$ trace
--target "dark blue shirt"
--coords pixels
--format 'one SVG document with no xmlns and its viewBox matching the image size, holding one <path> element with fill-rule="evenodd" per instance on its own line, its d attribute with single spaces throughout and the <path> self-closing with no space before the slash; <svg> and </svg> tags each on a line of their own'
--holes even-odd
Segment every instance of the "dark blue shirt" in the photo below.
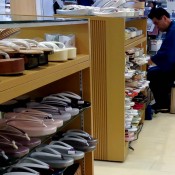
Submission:
<svg viewBox="0 0 175 175">
<path fill-rule="evenodd" d="M 93 4 L 93 0 L 77 0 L 78 5 L 91 6 Z"/>
<path fill-rule="evenodd" d="M 163 71 L 170 72 L 174 72 L 175 70 L 175 22 L 171 22 L 170 25 L 167 30 L 166 33 L 165 39 L 164 39 L 162 44 L 159 50 L 156 55 L 155 55 L 150 59 Z"/>
</svg>

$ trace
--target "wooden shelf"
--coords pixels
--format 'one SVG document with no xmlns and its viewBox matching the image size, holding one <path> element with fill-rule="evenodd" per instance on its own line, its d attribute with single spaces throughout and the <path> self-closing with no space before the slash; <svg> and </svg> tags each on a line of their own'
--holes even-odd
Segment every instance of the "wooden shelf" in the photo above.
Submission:
<svg viewBox="0 0 175 175">
<path fill-rule="evenodd" d="M 129 39 L 125 41 L 125 51 L 131 48 L 135 47 L 140 44 L 146 41 L 147 38 L 143 35 L 136 37 L 132 39 Z"/>
<path fill-rule="evenodd" d="M 146 19 L 134 19 L 129 21 L 124 18 L 105 18 L 95 17 L 89 19 L 90 23 L 91 47 L 91 57 L 92 79 L 92 98 L 94 121 L 93 119 L 94 129 L 94 136 L 98 138 L 99 141 L 95 153 L 95 159 L 99 160 L 118 161 L 122 162 L 126 159 L 128 151 L 128 143 L 125 143 L 125 86 L 125 78 L 124 74 L 125 70 L 125 51 L 126 50 L 132 47 L 138 46 L 142 46 L 146 52 Z M 126 27 L 133 27 L 133 26 L 143 31 L 143 35 L 129 40 L 125 41 L 125 35 L 124 31 Z"/>
<path fill-rule="evenodd" d="M 2 103 L 13 98 L 31 91 L 48 84 L 70 75 L 77 72 L 89 67 L 90 65 L 89 56 L 87 55 L 78 55 L 76 60 L 70 60 L 66 62 L 61 63 L 55 62 L 49 62 L 49 64 L 44 66 L 41 66 L 37 68 L 30 70 L 25 70 L 23 75 L 17 76 L 0 76 L 0 103 Z"/>
</svg>

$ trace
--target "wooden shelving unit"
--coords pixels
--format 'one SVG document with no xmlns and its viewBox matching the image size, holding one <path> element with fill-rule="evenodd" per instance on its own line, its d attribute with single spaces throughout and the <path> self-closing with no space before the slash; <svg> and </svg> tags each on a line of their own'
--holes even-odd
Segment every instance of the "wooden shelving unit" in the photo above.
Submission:
<svg viewBox="0 0 175 175">
<path fill-rule="evenodd" d="M 19 34 L 14 37 L 21 38 L 29 38 L 33 39 L 37 38 L 44 39 L 45 34 L 48 33 L 75 34 L 76 38 L 76 45 L 78 53 L 77 59 L 64 62 L 60 63 L 54 63 L 52 62 L 47 65 L 43 66 L 33 69 L 24 71 L 24 75 L 12 76 L 0 76 L 0 103 L 3 103 L 9 100 L 24 94 L 29 94 L 32 98 L 48 95 L 52 93 L 60 92 L 64 90 L 67 91 L 72 91 L 78 94 L 81 94 L 80 88 L 82 91 L 82 97 L 88 101 L 91 101 L 91 73 L 90 60 L 89 43 L 89 39 L 88 22 L 77 22 L 77 24 L 71 24 L 59 25 L 59 22 L 40 22 L 41 26 L 37 26 L 38 23 L 33 22 L 32 24 L 30 21 L 30 26 L 27 25 L 29 24 L 25 21 L 16 24 L 20 27 L 21 25 L 21 30 Z M 81 162 L 82 166 L 82 174 L 92 175 L 94 174 L 93 169 L 93 152 L 90 152 L 85 155 L 84 161 Z M 84 112 L 84 130 L 92 135 L 93 135 L 93 119 L 92 112 L 91 108 Z M 78 117 L 65 127 L 67 128 L 81 128 L 81 121 L 80 117 Z M 8 23 L 7 26 L 10 27 L 15 27 L 16 23 Z M 82 83 L 82 87 L 80 87 L 80 82 Z M 6 26 L 3 22 L 4 29 Z M 79 79 L 81 74 L 81 80 Z"/>
<path fill-rule="evenodd" d="M 87 55 L 79 55 L 78 54 L 77 59 L 65 62 L 66 63 L 55 63 L 51 62 L 47 65 L 43 66 L 30 70 L 26 70 L 24 71 L 24 75 L 20 76 L 11 76 L 0 77 L 0 94 L 1 98 L 0 99 L 0 103 L 2 103 L 13 98 L 41 87 L 48 84 L 65 77 L 77 72 L 81 71 L 81 70 L 89 67 L 90 65 L 89 56 Z"/>
<path fill-rule="evenodd" d="M 130 48 L 135 47 L 143 47 L 146 53 L 146 24 L 147 26 L 146 18 L 123 18 L 107 17 L 85 16 L 73 16 L 61 15 L 61 17 L 70 18 L 77 18 L 88 19 L 89 23 L 90 41 L 91 59 L 92 81 L 92 88 L 93 118 L 94 137 L 98 138 L 99 142 L 94 156 L 97 160 L 120 161 L 122 162 L 126 159 L 128 150 L 128 143 L 125 142 L 125 126 L 124 128 L 125 121 L 124 116 L 125 118 L 125 79 L 124 75 L 125 69 L 125 51 Z M 139 29 L 143 30 L 143 34 L 140 36 L 129 40 L 125 40 L 125 35 L 124 31 L 126 27 L 135 27 Z M 60 17 L 60 15 L 55 15 L 56 17 Z M 145 69 L 144 65 L 141 69 Z"/>
<path fill-rule="evenodd" d="M 125 110 L 124 106 L 125 100 L 125 79 L 124 75 L 125 67 L 125 51 L 132 47 L 142 47 L 146 50 L 146 19 L 140 18 L 134 18 L 130 19 L 122 18 L 104 18 L 92 17 L 89 19 L 90 23 L 91 53 L 92 82 L 92 100 L 93 104 L 94 126 L 94 136 L 99 139 L 99 143 L 95 152 L 95 159 L 104 160 L 115 161 L 119 161 L 123 162 L 126 158 L 128 150 L 128 143 L 125 143 L 125 126 L 124 128 L 125 120 L 124 118 L 125 114 Z M 139 29 L 143 30 L 143 35 L 126 41 L 125 40 L 124 28 L 133 26 Z"/>
</svg>

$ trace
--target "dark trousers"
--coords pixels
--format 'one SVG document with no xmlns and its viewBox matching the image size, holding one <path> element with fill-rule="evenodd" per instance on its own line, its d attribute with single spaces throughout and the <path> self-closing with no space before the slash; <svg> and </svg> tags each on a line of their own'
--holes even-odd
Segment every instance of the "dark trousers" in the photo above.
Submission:
<svg viewBox="0 0 175 175">
<path fill-rule="evenodd" d="M 156 102 L 156 107 L 159 109 L 169 109 L 170 107 L 170 98 L 171 88 L 173 85 L 174 80 L 175 78 L 175 74 L 170 72 L 165 72 L 161 70 L 161 69 L 156 66 L 149 69 L 148 70 L 147 74 L 147 78 L 150 82 L 150 88 L 153 94 L 154 98 Z"/>
</svg>

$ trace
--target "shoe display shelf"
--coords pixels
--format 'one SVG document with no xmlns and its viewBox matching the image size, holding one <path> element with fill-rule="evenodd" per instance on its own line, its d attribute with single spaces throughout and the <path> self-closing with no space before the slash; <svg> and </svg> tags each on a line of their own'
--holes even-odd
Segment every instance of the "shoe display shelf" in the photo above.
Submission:
<svg viewBox="0 0 175 175">
<path fill-rule="evenodd" d="M 22 75 L 8 76 L 0 76 L 0 104 L 8 101 L 24 94 L 29 95 L 33 99 L 64 91 L 71 91 L 81 95 L 83 99 L 91 102 L 91 74 L 89 44 L 89 40 L 88 21 L 74 20 L 55 21 L 54 19 L 50 20 L 46 20 L 39 18 L 39 20 L 36 20 L 36 16 L 32 18 L 32 16 L 29 17 L 29 21 L 27 16 L 19 17 L 21 16 L 11 16 L 12 21 L 0 21 L 1 25 L 1 28 L 13 28 L 17 27 L 21 28 L 20 32 L 12 37 L 19 38 L 24 38 L 33 39 L 37 38 L 44 39 L 45 33 L 50 33 L 75 34 L 76 38 L 77 55 L 76 59 L 63 62 L 51 62 L 47 65 L 42 66 L 29 70 L 25 70 Z M 80 116 L 82 117 L 74 117 L 72 121 L 64 123 L 66 124 L 60 130 L 74 129 L 72 128 L 82 129 L 92 135 L 93 135 L 93 123 L 92 108 L 87 108 Z M 94 175 L 93 168 L 93 152 L 89 152 L 85 154 L 85 158 L 81 162 L 82 174 Z"/>
<path fill-rule="evenodd" d="M 125 71 L 125 51 L 131 48 L 136 47 L 143 47 L 146 53 L 146 44 L 147 38 L 146 27 L 147 25 L 146 18 L 141 17 L 135 18 L 111 17 L 82 16 L 72 16 L 74 18 L 88 19 L 89 23 L 89 31 L 91 55 L 92 83 L 92 89 L 93 117 L 94 135 L 99 141 L 94 155 L 96 160 L 120 161 L 122 162 L 126 160 L 128 149 L 128 144 L 125 140 L 125 77 L 124 75 Z M 143 31 L 143 35 L 131 39 L 125 40 L 125 31 L 124 33 L 126 27 L 135 27 Z M 60 16 L 69 18 L 70 16 L 66 15 L 55 15 L 56 17 Z M 142 71 L 146 68 L 142 66 Z"/>
</svg>

